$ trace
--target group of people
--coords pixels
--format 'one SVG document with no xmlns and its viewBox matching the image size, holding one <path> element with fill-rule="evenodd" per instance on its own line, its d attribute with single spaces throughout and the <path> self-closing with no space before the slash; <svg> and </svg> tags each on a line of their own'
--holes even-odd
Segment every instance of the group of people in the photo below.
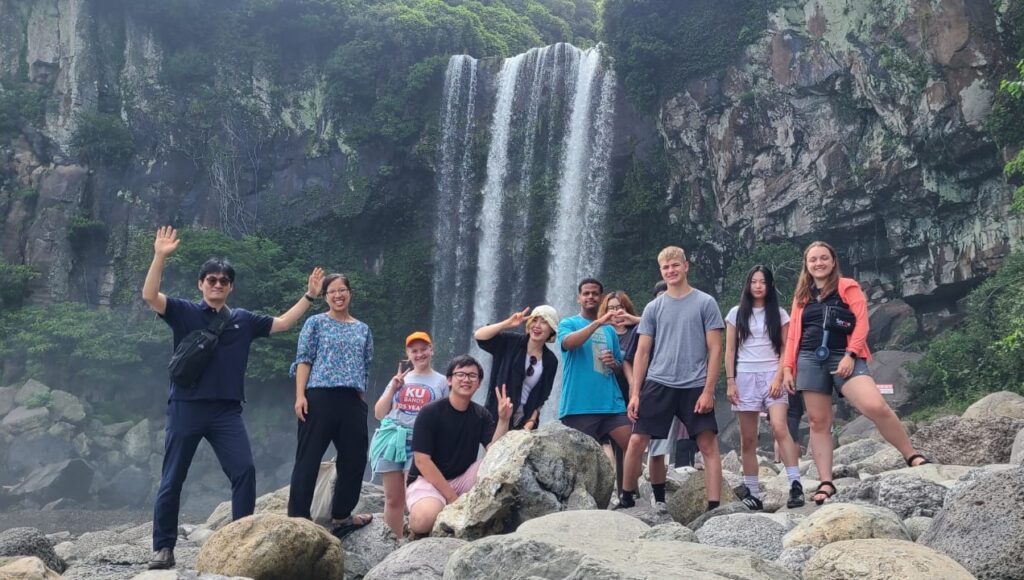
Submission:
<svg viewBox="0 0 1024 580">
<path fill-rule="evenodd" d="M 374 349 L 372 330 L 352 315 L 353 290 L 347 277 L 313 269 L 304 295 L 287 311 L 276 318 L 225 306 L 235 282 L 235 271 L 225 260 L 211 259 L 201 267 L 197 285 L 204 299 L 196 303 L 160 293 L 162 267 L 181 241 L 172 227 L 157 230 L 153 259 L 143 287 L 143 299 L 172 328 L 176 347 L 192 332 L 207 330 L 218 317 L 228 317 L 210 362 L 194 385 L 170 384 L 162 479 L 155 503 L 152 569 L 173 567 L 180 492 L 199 440 L 208 439 L 232 485 L 232 518 L 248 516 L 255 508 L 255 468 L 242 415 L 244 372 L 252 340 L 290 329 L 321 295 L 328 309 L 304 321 L 292 367 L 298 435 L 288 506 L 289 516 L 309 518 L 321 460 L 332 442 L 337 452 L 337 479 L 331 505 L 331 531 L 340 538 L 372 521 L 372 514 L 354 514 L 367 461 L 385 486 L 384 521 L 396 536 L 405 535 L 405 513 L 411 536 L 429 534 L 441 509 L 474 486 L 481 453 L 510 430 L 534 431 L 553 388 L 561 354 L 562 378 L 557 418 L 565 425 L 620 450 L 618 508 L 634 507 L 645 454 L 655 502 L 665 502 L 666 456 L 678 437 L 694 441 L 703 459 L 708 510 L 718 507 L 723 480 L 714 398 L 724 355 L 728 399 L 738 416 L 747 508 L 763 509 L 756 456 L 759 415 L 766 414 L 791 486 L 787 506 L 798 507 L 806 501 L 797 462 L 800 452 L 792 428 L 806 407 L 812 456 L 823 479 L 812 497 L 820 505 L 837 491 L 831 480 L 833 390 L 876 424 L 880 433 L 914 466 L 929 461 L 914 450 L 904 428 L 880 394 L 869 373 L 867 300 L 856 281 L 841 276 L 834 248 L 821 241 L 808 245 L 790 313 L 781 308 L 771 269 L 756 265 L 747 275 L 738 303 L 724 318 L 714 297 L 689 285 L 689 262 L 683 248 L 668 246 L 656 256 L 662 279 L 640 316 L 625 291 L 606 292 L 600 280 L 585 277 L 577 287 L 578 314 L 560 319 L 553 306 L 527 308 L 473 333 L 478 346 L 492 355 L 484 406 L 471 400 L 485 379 L 482 364 L 468 355 L 455 356 L 442 374 L 433 369 L 433 342 L 428 332 L 414 331 L 404 340 L 406 356 L 372 408 L 380 425 L 371 439 L 366 430 L 368 407 L 366 398 Z"/>
</svg>

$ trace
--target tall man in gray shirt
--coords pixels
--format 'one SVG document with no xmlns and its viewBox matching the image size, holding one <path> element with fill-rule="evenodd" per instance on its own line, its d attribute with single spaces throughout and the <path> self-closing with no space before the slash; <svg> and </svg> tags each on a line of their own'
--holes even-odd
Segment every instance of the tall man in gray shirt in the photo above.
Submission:
<svg viewBox="0 0 1024 580">
<path fill-rule="evenodd" d="M 652 438 L 663 439 L 668 435 L 673 417 L 678 417 L 697 444 L 704 458 L 706 491 L 709 510 L 719 505 L 722 476 L 721 459 L 717 439 L 718 426 L 714 415 L 715 393 L 722 353 L 721 339 L 724 323 L 716 301 L 709 295 L 690 286 L 687 276 L 689 266 L 682 248 L 670 246 L 659 252 L 658 261 L 662 277 L 668 285 L 668 290 L 645 307 L 638 330 L 638 344 L 634 362 L 627 413 L 635 423 L 624 461 L 623 489 L 619 505 L 624 508 L 634 506 L 643 453 Z M 664 485 L 665 481 L 651 481 L 652 485 Z"/>
</svg>

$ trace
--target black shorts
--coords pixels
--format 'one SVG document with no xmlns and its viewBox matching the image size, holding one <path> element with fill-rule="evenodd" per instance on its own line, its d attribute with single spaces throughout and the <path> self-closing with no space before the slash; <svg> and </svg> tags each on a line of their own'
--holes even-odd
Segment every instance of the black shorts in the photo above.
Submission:
<svg viewBox="0 0 1024 580">
<path fill-rule="evenodd" d="M 696 439 L 699 433 L 707 431 L 717 434 L 718 428 L 714 411 L 703 414 L 696 413 L 694 409 L 698 400 L 703 392 L 703 388 L 682 389 L 669 387 L 651 380 L 646 380 L 642 388 L 639 399 L 638 419 L 634 426 L 633 432 L 648 435 L 656 439 L 667 438 L 673 417 L 677 417 L 686 428 L 690 439 Z"/>
<path fill-rule="evenodd" d="M 625 413 L 603 413 L 599 414 L 585 414 L 569 415 L 561 418 L 561 422 L 565 425 L 589 435 L 600 443 L 616 428 L 630 425 L 630 421 Z"/>
</svg>

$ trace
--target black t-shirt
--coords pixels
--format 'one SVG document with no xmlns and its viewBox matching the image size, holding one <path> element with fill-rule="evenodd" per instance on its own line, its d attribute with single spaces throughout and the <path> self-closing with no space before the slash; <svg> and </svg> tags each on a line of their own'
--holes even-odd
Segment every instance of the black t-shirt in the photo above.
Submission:
<svg viewBox="0 0 1024 580">
<path fill-rule="evenodd" d="M 467 411 L 458 411 L 451 404 L 448 397 L 427 405 L 420 410 L 414 428 L 412 446 L 414 452 L 428 453 L 446 480 L 450 480 L 464 473 L 477 459 L 480 445 L 488 445 L 493 437 L 497 425 L 485 408 L 472 401 Z M 421 475 L 414 462 L 409 474 L 410 481 Z"/>
<path fill-rule="evenodd" d="M 850 308 L 835 292 L 819 302 L 817 298 L 819 291 L 814 287 L 811 291 L 811 300 L 804 309 L 801 320 L 802 333 L 800 343 L 800 350 L 809 351 L 814 351 L 821 345 L 823 332 L 822 328 L 825 306 L 830 305 L 845 308 Z M 848 342 L 847 335 L 835 332 L 829 332 L 828 348 L 834 352 L 845 352 Z"/>
</svg>

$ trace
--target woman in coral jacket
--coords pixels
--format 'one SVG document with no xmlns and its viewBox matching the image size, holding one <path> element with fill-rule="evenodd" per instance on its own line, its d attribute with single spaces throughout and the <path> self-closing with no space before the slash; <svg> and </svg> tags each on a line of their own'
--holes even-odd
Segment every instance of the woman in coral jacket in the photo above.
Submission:
<svg viewBox="0 0 1024 580">
<path fill-rule="evenodd" d="M 820 505 L 837 492 L 830 478 L 832 472 L 833 452 L 831 431 L 833 390 L 846 399 L 862 414 L 874 422 L 881 435 L 900 452 L 910 467 L 930 462 L 915 451 L 904 427 L 879 392 L 866 364 L 872 357 L 867 345 L 868 319 L 866 298 L 855 279 L 842 278 L 834 249 L 826 242 L 814 241 L 804 251 L 804 266 L 794 295 L 783 367 L 783 384 L 789 391 L 794 388 L 802 393 L 810 426 L 810 448 L 821 480 L 813 499 Z M 840 328 L 842 323 L 825 326 L 826 311 L 829 307 L 846 314 L 847 323 L 852 322 L 847 314 L 852 313 L 853 329 L 848 333 Z"/>
</svg>

